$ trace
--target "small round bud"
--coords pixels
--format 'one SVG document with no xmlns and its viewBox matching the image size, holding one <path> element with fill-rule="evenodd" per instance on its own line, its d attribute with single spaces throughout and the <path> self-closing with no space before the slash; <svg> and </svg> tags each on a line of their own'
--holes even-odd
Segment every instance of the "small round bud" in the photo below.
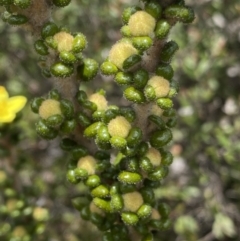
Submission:
<svg viewBox="0 0 240 241">
<path fill-rule="evenodd" d="M 14 0 L 14 5 L 15 5 L 23 9 L 28 8 L 30 6 L 31 2 L 31 0 Z"/>
<path fill-rule="evenodd" d="M 169 80 L 171 80 L 173 78 L 174 72 L 172 66 L 168 64 L 163 64 L 159 65 L 156 71 L 156 75 L 161 76 L 166 79 Z"/>
<path fill-rule="evenodd" d="M 151 206 L 147 204 L 143 204 L 137 211 L 137 213 L 138 217 L 144 219 L 150 216 L 152 211 L 152 207 Z"/>
<path fill-rule="evenodd" d="M 7 22 L 12 25 L 20 25 L 24 24 L 28 22 L 28 18 L 24 15 L 20 14 L 12 14 L 12 15 L 8 17 Z"/>
<path fill-rule="evenodd" d="M 163 63 L 169 64 L 171 62 L 172 58 L 173 57 L 175 53 L 179 48 L 177 43 L 173 41 L 170 41 L 166 43 L 163 48 L 161 53 L 160 58 Z"/>
<path fill-rule="evenodd" d="M 160 20 L 159 22 L 158 20 L 155 31 L 155 35 L 158 39 L 162 39 L 167 37 L 168 33 L 170 32 L 171 26 L 166 20 Z"/>
<path fill-rule="evenodd" d="M 65 120 L 60 127 L 61 132 L 64 134 L 69 134 L 73 132 L 77 125 L 77 123 L 75 119 L 70 119 L 72 120 Z"/>
<path fill-rule="evenodd" d="M 91 191 L 91 194 L 93 197 L 104 198 L 109 196 L 109 190 L 106 186 L 102 185 L 100 185 L 98 186 Z"/>
<path fill-rule="evenodd" d="M 162 13 L 162 9 L 161 5 L 156 2 L 150 2 L 146 4 L 145 7 L 145 11 L 150 14 L 150 15 L 156 19 L 162 18 L 161 17 Z"/>
<path fill-rule="evenodd" d="M 118 175 L 118 180 L 123 183 L 130 184 L 134 184 L 138 183 L 142 181 L 142 176 L 140 174 L 132 172 L 124 171 L 122 172 Z"/>
<path fill-rule="evenodd" d="M 156 149 L 152 147 L 150 148 L 149 148 L 146 154 L 146 157 L 149 159 L 153 166 L 159 166 L 161 163 L 161 156 L 160 152 Z"/>
<path fill-rule="evenodd" d="M 152 147 L 159 148 L 166 145 L 167 144 L 172 140 L 172 134 L 170 130 L 170 129 L 165 128 L 167 129 L 159 130 L 155 131 L 151 136 L 150 139 L 150 143 Z"/>
<path fill-rule="evenodd" d="M 133 80 L 135 88 L 140 89 L 144 88 L 147 83 L 149 79 L 149 75 L 147 71 L 143 69 L 140 69 L 138 70 L 134 73 Z"/>
<path fill-rule="evenodd" d="M 59 30 L 59 29 L 56 24 L 51 22 L 47 22 L 43 27 L 41 33 L 42 38 L 45 39 L 50 36 L 54 36 Z"/>
<path fill-rule="evenodd" d="M 83 127 L 88 127 L 92 123 L 90 119 L 85 113 L 81 112 L 82 113 L 78 113 L 77 116 L 77 120 L 79 124 Z"/>
<path fill-rule="evenodd" d="M 120 30 L 121 34 L 125 37 L 131 37 L 131 33 L 129 27 L 126 25 L 124 25 Z"/>
<path fill-rule="evenodd" d="M 168 166 L 172 164 L 173 160 L 173 155 L 170 153 L 172 152 L 166 151 L 161 150 L 161 155 L 162 159 L 161 163 L 162 161 L 162 165 Z"/>
<path fill-rule="evenodd" d="M 112 212 L 112 207 L 111 209 L 110 201 L 107 201 L 103 199 L 96 197 L 93 199 L 93 203 L 100 209 L 108 213 Z"/>
<path fill-rule="evenodd" d="M 101 126 L 98 131 L 97 134 L 97 138 L 98 142 L 104 143 L 108 143 L 111 137 L 108 131 L 108 130 L 107 126 Z"/>
<path fill-rule="evenodd" d="M 122 16 L 122 20 L 124 24 L 127 24 L 132 14 L 133 14 L 139 10 L 141 10 L 139 7 L 135 6 L 131 7 L 129 7 L 124 9 Z"/>
<path fill-rule="evenodd" d="M 65 78 L 68 77 L 73 74 L 74 69 L 73 66 L 64 64 L 60 62 L 53 64 L 50 69 L 51 73 L 52 74 L 57 77 L 61 77 Z"/>
<path fill-rule="evenodd" d="M 108 131 L 111 136 L 117 136 L 125 138 L 127 137 L 131 128 L 131 126 L 127 119 L 122 116 L 118 116 L 110 121 L 108 125 Z"/>
<path fill-rule="evenodd" d="M 129 20 L 128 25 L 132 35 L 135 36 L 148 36 L 152 35 L 153 32 L 156 24 L 156 21 L 151 15 L 144 11 L 138 11 L 132 15 L 131 16 Z"/>
<path fill-rule="evenodd" d="M 123 201 L 122 196 L 118 194 L 115 194 L 111 196 L 111 208 L 115 211 L 120 211 L 123 207 Z"/>
<path fill-rule="evenodd" d="M 133 127 L 133 129 L 132 127 L 129 133 L 129 136 L 128 134 L 126 141 L 127 139 L 128 146 L 133 147 L 135 146 L 141 141 L 142 137 L 142 131 L 141 129 L 137 127 Z"/>
<path fill-rule="evenodd" d="M 96 213 L 102 216 L 104 216 L 105 215 L 103 211 L 95 205 L 93 201 L 90 203 L 90 204 L 89 208 L 92 213 Z"/>
<path fill-rule="evenodd" d="M 137 215 L 133 213 L 129 212 L 123 212 L 122 214 L 121 212 L 121 217 L 123 222 L 127 225 L 136 225 L 138 223 L 139 219 Z"/>
<path fill-rule="evenodd" d="M 164 110 L 167 110 L 173 107 L 173 101 L 169 98 L 158 98 L 156 102 L 159 107 Z"/>
<path fill-rule="evenodd" d="M 34 220 L 41 222 L 43 221 L 47 221 L 49 218 L 49 211 L 45 208 L 40 207 L 36 207 L 33 209 L 33 213 L 32 213 Z"/>
<path fill-rule="evenodd" d="M 153 165 L 148 157 L 145 156 L 140 159 L 140 163 L 139 164 L 141 169 L 146 172 L 149 172 L 153 170 Z"/>
<path fill-rule="evenodd" d="M 114 44 L 111 49 L 109 53 L 109 61 L 116 65 L 119 69 L 122 69 L 123 67 L 123 62 L 129 57 L 138 53 L 136 49 L 130 43 L 126 42 L 119 42 L 115 44 Z"/>
<path fill-rule="evenodd" d="M 122 107 L 118 110 L 120 111 L 119 114 L 123 116 L 131 123 L 135 120 L 136 116 L 136 114 L 134 110 L 130 107 Z"/>
<path fill-rule="evenodd" d="M 42 103 L 45 99 L 41 97 L 37 97 L 33 99 L 31 103 L 31 108 L 34 113 L 38 113 L 40 107 Z"/>
<path fill-rule="evenodd" d="M 168 205 L 165 203 L 160 203 L 158 206 L 158 210 L 161 215 L 163 218 L 167 218 L 168 217 L 170 213 L 170 209 L 169 205 Z"/>
<path fill-rule="evenodd" d="M 83 147 L 75 147 L 71 152 L 71 153 L 73 160 L 77 160 L 76 161 L 78 160 L 82 157 L 86 156 L 88 153 L 87 149 Z"/>
<path fill-rule="evenodd" d="M 153 206 L 155 202 L 155 195 L 153 189 L 149 187 L 145 187 L 140 190 L 140 191 L 144 201 L 144 203 L 147 203 Z"/>
<path fill-rule="evenodd" d="M 132 67 L 136 64 L 140 62 L 141 60 L 141 56 L 137 54 L 135 54 L 130 56 L 126 59 L 125 59 L 122 65 L 122 67 L 125 71 L 126 70 Z"/>
<path fill-rule="evenodd" d="M 88 99 L 95 104 L 96 104 L 97 108 L 97 110 L 101 111 L 105 111 L 107 109 L 108 105 L 108 103 L 105 97 L 106 96 L 101 95 L 103 94 L 97 93 L 93 93 L 95 94 L 90 95 Z"/>
<path fill-rule="evenodd" d="M 79 80 L 87 81 L 91 80 L 97 75 L 99 66 L 98 64 L 94 59 L 86 58 L 84 60 L 82 65 L 78 66 L 77 71 L 78 77 L 81 79 Z"/>
<path fill-rule="evenodd" d="M 122 196 L 124 204 L 124 209 L 125 211 L 136 212 L 143 204 L 143 200 L 142 196 L 139 192 L 135 191 L 136 192 L 132 192 L 124 194 Z"/>
<path fill-rule="evenodd" d="M 76 178 L 76 176 L 74 170 L 68 170 L 66 176 L 68 181 L 73 184 L 77 184 L 80 180 Z"/>
<path fill-rule="evenodd" d="M 97 187 L 98 186 L 99 186 L 101 181 L 98 175 L 90 175 L 86 181 L 85 183 L 88 187 L 93 188 Z"/>
<path fill-rule="evenodd" d="M 64 7 L 70 4 L 71 0 L 54 0 L 52 1 L 55 6 L 60 7 Z"/>
<path fill-rule="evenodd" d="M 56 33 L 53 37 L 54 40 L 57 44 L 57 48 L 59 52 L 67 51 L 67 52 L 72 50 L 73 46 L 74 37 L 70 34 L 64 31 L 63 31 Z"/>
<path fill-rule="evenodd" d="M 121 150 L 125 148 L 127 144 L 127 142 L 123 137 L 117 136 L 113 136 L 110 140 L 110 142 L 113 148 L 119 149 Z"/>
<path fill-rule="evenodd" d="M 86 48 L 87 42 L 86 38 L 83 34 L 79 33 L 74 37 L 74 38 L 72 46 L 72 50 L 74 53 L 78 53 L 82 51 Z"/>
<path fill-rule="evenodd" d="M 124 92 L 124 97 L 128 100 L 132 102 L 139 103 L 143 103 L 145 100 L 145 98 L 142 92 L 138 90 L 133 87 L 129 87 L 125 89 Z"/>
<path fill-rule="evenodd" d="M 95 158 L 89 155 L 87 156 L 82 157 L 78 160 L 77 167 L 80 168 L 85 169 L 88 173 L 90 175 L 94 174 L 96 169 L 96 163 L 97 165 Z"/>
<path fill-rule="evenodd" d="M 60 102 L 56 100 L 50 99 L 49 99 L 42 101 L 42 102 L 39 108 L 39 113 L 40 117 L 44 119 L 48 119 L 50 116 L 57 115 L 61 115 L 62 113 L 60 106 Z"/>
<path fill-rule="evenodd" d="M 115 75 L 118 71 L 118 69 L 116 65 L 111 62 L 107 61 L 103 62 L 103 63 L 100 68 L 102 73 L 105 75 Z"/>
<path fill-rule="evenodd" d="M 163 166 L 156 168 L 154 171 L 148 174 L 148 178 L 153 181 L 159 181 L 166 177 L 168 174 L 168 168 L 164 166 Z"/>
<path fill-rule="evenodd" d="M 133 46 L 137 49 L 141 51 L 145 51 L 151 47 L 153 43 L 152 39 L 150 37 L 146 36 L 142 37 L 134 37 L 132 40 Z"/>
<path fill-rule="evenodd" d="M 80 168 L 75 168 L 74 171 L 74 175 L 77 180 L 82 179 L 86 179 L 88 177 L 88 173 L 86 169 Z"/>
<path fill-rule="evenodd" d="M 100 128 L 101 127 L 104 125 L 102 122 L 96 122 L 87 127 L 84 131 L 84 135 L 87 137 L 92 138 L 90 137 L 94 137 L 96 136 L 98 131 Z"/>
<path fill-rule="evenodd" d="M 58 134 L 57 131 L 52 128 L 48 126 L 47 127 L 46 121 L 42 120 L 39 120 L 36 124 L 36 131 L 42 138 L 49 139 L 54 139 L 57 135 Z"/>
<path fill-rule="evenodd" d="M 74 114 L 74 109 L 73 105 L 71 101 L 67 99 L 62 99 L 60 102 L 61 113 L 68 119 L 69 119 L 73 118 Z"/>
<path fill-rule="evenodd" d="M 120 85 L 130 85 L 132 83 L 133 79 L 132 75 L 131 73 L 119 72 L 115 75 L 115 82 Z"/>
<path fill-rule="evenodd" d="M 62 62 L 66 64 L 72 64 L 76 62 L 77 60 L 77 59 L 74 54 L 71 53 L 67 51 L 62 51 L 61 53 L 60 51 L 59 57 Z"/>
<path fill-rule="evenodd" d="M 154 76 L 150 78 L 147 84 L 153 87 L 155 92 L 155 94 L 157 98 L 162 97 L 164 97 L 168 95 L 170 88 L 170 86 L 169 81 L 160 76 Z"/>
<path fill-rule="evenodd" d="M 49 54 L 48 48 L 45 44 L 43 40 L 37 40 L 36 42 L 35 40 L 34 47 L 37 53 L 44 56 Z"/>
<path fill-rule="evenodd" d="M 63 121 L 63 116 L 59 114 L 55 114 L 57 115 L 53 115 L 47 118 L 46 121 L 46 125 L 48 125 L 50 127 L 58 127 Z"/>
<path fill-rule="evenodd" d="M 152 122 L 160 129 L 161 129 L 165 128 L 165 123 L 164 121 L 160 116 L 156 115 L 151 115 L 147 118 Z"/>
<path fill-rule="evenodd" d="M 61 140 L 60 145 L 61 149 L 66 151 L 70 151 L 71 150 L 75 147 L 76 147 L 77 143 L 71 139 L 69 138 L 65 138 Z"/>
</svg>

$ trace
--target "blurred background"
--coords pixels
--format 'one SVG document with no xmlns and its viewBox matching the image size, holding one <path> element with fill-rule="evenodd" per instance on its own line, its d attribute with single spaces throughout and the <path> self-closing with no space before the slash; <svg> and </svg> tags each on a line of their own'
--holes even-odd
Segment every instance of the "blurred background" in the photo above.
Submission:
<svg viewBox="0 0 240 241">
<path fill-rule="evenodd" d="M 177 42 L 180 48 L 173 61 L 175 77 L 180 82 L 180 91 L 175 100 L 175 106 L 179 112 L 178 125 L 173 129 L 174 140 L 170 148 L 175 157 L 169 176 L 156 191 L 156 197 L 168 203 L 171 207 L 172 228 L 168 231 L 155 234 L 156 240 L 167 241 L 221 241 L 240 241 L 240 235 L 240 4 L 239 0 L 189 0 L 185 2 L 194 8 L 197 18 L 192 25 L 176 24 L 169 37 Z M 33 40 L 30 34 L 16 27 L 8 26 L 0 20 L 0 85 L 5 86 L 11 95 L 25 95 L 29 101 L 19 120 L 0 131 L 0 241 L 82 241 L 101 240 L 99 233 L 93 225 L 80 219 L 80 215 L 72 206 L 71 199 L 78 195 L 80 187 L 67 183 L 65 176 L 68 158 L 58 147 L 59 140 L 47 141 L 40 139 L 33 130 L 37 116 L 30 112 L 29 102 L 32 98 L 46 94 L 51 88 L 51 83 L 43 77 L 37 63 L 38 57 L 33 48 Z M 89 41 L 85 55 L 100 61 L 105 58 L 111 45 L 120 38 L 121 16 L 123 8 L 139 1 L 115 0 L 95 1 L 73 0 L 69 6 L 54 13 L 54 20 L 60 25 L 68 27 L 73 32 L 80 31 L 86 35 Z M 110 79 L 99 76 L 85 88 L 105 88 L 108 92 L 108 100 L 114 104 L 122 95 L 121 90 Z"/>
</svg>

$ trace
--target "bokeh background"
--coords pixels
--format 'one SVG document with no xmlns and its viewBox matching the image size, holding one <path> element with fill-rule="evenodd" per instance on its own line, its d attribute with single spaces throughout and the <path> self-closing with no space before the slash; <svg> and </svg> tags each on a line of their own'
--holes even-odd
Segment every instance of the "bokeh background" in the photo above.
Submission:
<svg viewBox="0 0 240 241">
<path fill-rule="evenodd" d="M 240 235 L 240 4 L 239 0 L 189 0 L 185 2 L 193 7 L 197 17 L 192 25 L 176 24 L 169 37 L 177 42 L 180 48 L 173 61 L 175 77 L 180 83 L 180 91 L 174 102 L 178 112 L 178 124 L 174 129 L 174 140 L 170 147 L 175 157 L 169 176 L 156 191 L 156 197 L 168 203 L 171 207 L 172 228 L 168 231 L 155 234 L 156 240 L 169 241 L 240 241 Z M 47 141 L 40 139 L 33 130 L 37 116 L 30 112 L 29 102 L 34 97 L 44 95 L 52 86 L 50 82 L 42 77 L 38 64 L 39 58 L 33 48 L 33 40 L 31 34 L 12 26 L 8 26 L 0 20 L 0 84 L 5 86 L 11 95 L 26 95 L 29 101 L 22 114 L 14 123 L 0 130 L 0 241 L 82 241 L 101 240 L 101 236 L 93 225 L 80 219 L 79 213 L 72 206 L 71 199 L 78 196 L 83 187 L 73 186 L 67 182 L 65 177 L 68 158 L 59 148 L 59 140 Z M 67 27 L 72 31 L 81 31 L 88 37 L 89 43 L 85 55 L 100 61 L 105 58 L 111 45 L 120 38 L 121 14 L 124 7 L 138 2 L 125 0 L 96 0 L 92 1 L 82 0 L 73 0 L 68 7 L 55 11 L 53 17 L 58 24 Z M 85 87 L 89 89 L 103 88 L 107 90 L 109 101 L 117 104 L 122 95 L 121 89 L 109 79 L 100 76 Z"/>
</svg>

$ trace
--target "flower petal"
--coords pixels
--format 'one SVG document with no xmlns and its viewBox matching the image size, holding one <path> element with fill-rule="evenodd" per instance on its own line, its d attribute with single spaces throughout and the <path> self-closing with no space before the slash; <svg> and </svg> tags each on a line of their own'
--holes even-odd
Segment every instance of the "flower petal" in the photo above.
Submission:
<svg viewBox="0 0 240 241">
<path fill-rule="evenodd" d="M 6 87 L 0 86 L 0 100 L 7 99 L 9 97 L 8 93 L 5 88 Z"/>
<path fill-rule="evenodd" d="M 15 113 L 11 112 L 8 111 L 8 112 L 3 115 L 0 115 L 0 123 L 9 123 L 13 121 L 15 119 L 16 115 Z"/>
<path fill-rule="evenodd" d="M 8 108 L 9 112 L 13 112 L 15 113 L 21 110 L 25 105 L 27 101 L 26 97 L 22 96 L 16 96 L 9 98 L 8 103 Z"/>
</svg>

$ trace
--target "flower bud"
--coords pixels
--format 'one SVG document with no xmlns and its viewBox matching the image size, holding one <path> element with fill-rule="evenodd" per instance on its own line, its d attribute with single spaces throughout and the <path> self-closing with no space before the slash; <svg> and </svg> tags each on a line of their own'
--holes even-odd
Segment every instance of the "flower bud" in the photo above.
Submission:
<svg viewBox="0 0 240 241">
<path fill-rule="evenodd" d="M 98 186 L 99 186 L 101 181 L 98 175 L 90 175 L 86 181 L 85 183 L 88 187 L 93 188 L 97 187 Z"/>
<path fill-rule="evenodd" d="M 135 6 L 131 7 L 129 7 L 124 9 L 122 16 L 122 20 L 124 24 L 127 24 L 132 14 L 133 14 L 139 10 L 141 10 L 139 7 Z"/>
<path fill-rule="evenodd" d="M 156 20 L 151 15 L 144 11 L 138 11 L 132 15 L 131 16 L 128 23 L 129 28 L 131 32 L 132 36 L 148 36 L 152 35 L 153 32 L 156 24 Z"/>
<path fill-rule="evenodd" d="M 171 62 L 172 58 L 173 57 L 175 53 L 179 48 L 177 43 L 173 41 L 170 41 L 166 43 L 163 48 L 161 53 L 160 58 L 163 63 L 169 64 Z"/>
<path fill-rule="evenodd" d="M 8 17 L 7 22 L 12 25 L 19 25 L 24 24 L 28 22 L 28 18 L 24 15 L 20 14 L 12 14 L 12 15 Z"/>
<path fill-rule="evenodd" d="M 162 97 L 164 97 L 168 95 L 170 88 L 170 86 L 169 81 L 160 76 L 154 76 L 150 78 L 147 84 L 148 85 L 152 86 L 154 88 L 155 94 L 157 98 Z"/>
<path fill-rule="evenodd" d="M 121 213 L 121 216 L 122 220 L 125 224 L 126 225 L 136 225 L 138 223 L 139 219 L 137 215 L 133 213 L 129 212 L 125 212 Z"/>
<path fill-rule="evenodd" d="M 115 194 L 111 196 L 111 208 L 115 211 L 120 211 L 123 207 L 123 200 L 121 196 L 122 195 L 116 194 Z"/>
<path fill-rule="evenodd" d="M 74 69 L 72 65 L 68 65 L 61 62 L 57 62 L 52 65 L 50 69 L 51 73 L 52 74 L 57 77 L 62 77 L 64 78 L 68 77 L 73 74 Z"/>
<path fill-rule="evenodd" d="M 129 132 L 131 129 L 131 124 L 127 121 L 125 117 L 121 116 L 117 116 L 117 117 L 111 120 L 108 124 L 108 131 L 111 136 L 116 136 L 120 137 L 125 138 L 128 136 Z"/>
<path fill-rule="evenodd" d="M 109 61 L 104 61 L 106 62 L 103 62 L 100 68 L 102 73 L 105 75 L 115 75 L 118 71 L 118 69 L 116 65 Z"/>
<path fill-rule="evenodd" d="M 160 20 L 159 22 L 158 20 L 155 31 L 155 35 L 158 39 L 162 39 L 167 37 L 168 33 L 170 32 L 171 26 L 166 20 Z"/>
<path fill-rule="evenodd" d="M 125 211 L 136 212 L 143 204 L 143 200 L 142 196 L 139 192 L 135 191 L 136 192 L 132 192 L 124 194 L 122 196 L 124 204 L 124 209 Z"/>
<path fill-rule="evenodd" d="M 128 184 L 136 184 L 142 181 L 142 177 L 139 173 L 124 171 L 122 171 L 118 176 L 118 180 L 123 183 Z"/>
<path fill-rule="evenodd" d="M 161 5 L 156 2 L 150 2 L 146 4 L 145 7 L 145 11 L 148 13 L 156 19 L 162 18 L 161 17 L 162 13 L 162 9 Z"/>
<path fill-rule="evenodd" d="M 138 90 L 133 87 L 129 87 L 125 89 L 124 92 L 124 97 L 128 100 L 132 102 L 139 103 L 143 103 L 145 101 L 145 97 L 142 92 Z"/>
<path fill-rule="evenodd" d="M 49 99 L 42 101 L 42 102 L 39 108 L 39 114 L 41 118 L 46 119 L 50 117 L 50 116 L 57 115 L 61 115 L 62 113 L 60 106 L 60 102 L 56 100 L 50 99 Z"/>
<path fill-rule="evenodd" d="M 78 66 L 77 71 L 78 77 L 81 79 L 79 80 L 87 81 L 91 80 L 97 75 L 98 71 L 99 65 L 94 59 L 86 58 L 84 60 L 82 65 Z"/>
<path fill-rule="evenodd" d="M 98 186 L 91 191 L 91 194 L 93 197 L 104 198 L 109 196 L 109 189 L 104 185 L 100 185 Z"/>
<path fill-rule="evenodd" d="M 166 127 L 166 129 L 160 130 L 155 131 L 151 136 L 150 139 L 150 143 L 152 147 L 159 148 L 166 145 L 168 143 L 172 140 L 172 133 L 169 128 L 168 130 Z"/>
<path fill-rule="evenodd" d="M 89 155 L 82 157 L 78 160 L 77 167 L 80 168 L 85 169 L 88 173 L 90 175 L 94 174 L 96 169 L 96 163 L 97 165 L 95 158 Z"/>
<path fill-rule="evenodd" d="M 146 156 L 150 161 L 154 167 L 159 166 L 161 163 L 161 156 L 160 152 L 156 149 L 152 147 L 150 147 L 147 152 L 146 155 Z"/>
<path fill-rule="evenodd" d="M 138 217 L 144 219 L 150 216 L 152 211 L 152 207 L 151 206 L 147 204 L 143 204 L 137 211 L 137 213 Z"/>
<path fill-rule="evenodd" d="M 77 60 L 77 59 L 74 54 L 70 53 L 72 52 L 65 51 L 61 51 L 59 57 L 62 62 L 66 64 L 74 64 Z"/>
<path fill-rule="evenodd" d="M 53 36 L 54 41 L 57 43 L 57 48 L 59 52 L 67 51 L 71 51 L 72 50 L 74 37 L 70 34 L 64 31 L 61 31 L 57 33 Z"/>
<path fill-rule="evenodd" d="M 39 40 L 35 41 L 34 45 L 34 49 L 35 49 L 37 53 L 43 56 L 48 55 L 49 53 L 48 48 L 45 44 L 43 40 Z"/>
<path fill-rule="evenodd" d="M 96 197 L 93 199 L 93 203 L 99 208 L 104 211 L 108 213 L 112 212 L 112 207 L 111 209 L 110 201 L 107 201 L 103 199 Z"/>
<path fill-rule="evenodd" d="M 59 30 L 59 29 L 55 23 L 51 22 L 46 22 L 48 23 L 45 23 L 42 29 L 41 34 L 42 38 L 45 39 L 50 36 L 54 36 Z"/>
<path fill-rule="evenodd" d="M 164 110 L 167 110 L 173 107 L 173 103 L 171 99 L 169 98 L 158 98 L 156 102 L 159 107 Z"/>
<path fill-rule="evenodd" d="M 104 95 L 103 97 L 103 95 L 99 93 L 95 93 L 95 94 L 90 95 L 88 99 L 90 99 L 88 100 L 96 104 L 97 108 L 97 110 L 104 111 L 107 109 L 108 105 L 108 103 L 105 97 Z"/>
<path fill-rule="evenodd" d="M 174 74 L 174 72 L 172 66 L 168 64 L 160 64 L 157 69 L 156 71 L 156 75 L 161 76 L 166 79 L 169 80 L 171 80 Z"/>
<path fill-rule="evenodd" d="M 74 53 L 78 53 L 84 50 L 87 44 L 87 42 L 86 38 L 83 34 L 79 33 L 74 37 L 74 39 L 72 45 L 72 50 Z"/>
</svg>

